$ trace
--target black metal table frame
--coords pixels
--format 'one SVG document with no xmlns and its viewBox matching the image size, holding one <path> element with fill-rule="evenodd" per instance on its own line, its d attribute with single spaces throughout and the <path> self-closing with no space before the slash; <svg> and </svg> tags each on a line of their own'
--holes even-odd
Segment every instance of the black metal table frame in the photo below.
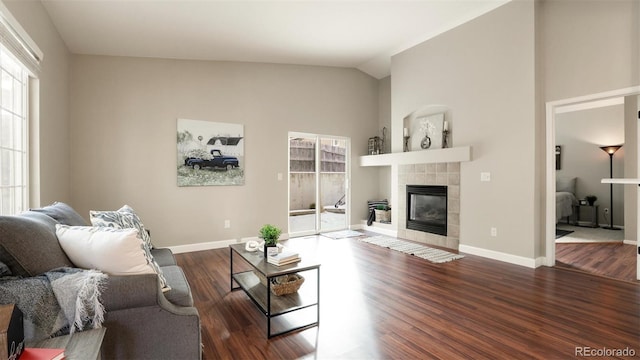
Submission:
<svg viewBox="0 0 640 360">
<path fill-rule="evenodd" d="M 573 215 L 575 216 L 574 222 L 571 225 L 583 227 L 595 228 L 599 228 L 598 217 L 599 205 L 583 205 L 577 204 L 571 206 L 575 210 Z M 590 209 L 589 213 L 590 221 L 590 225 L 580 225 L 580 219 L 581 209 L 584 207 Z"/>
<path fill-rule="evenodd" d="M 263 309 L 258 300 L 254 298 L 252 294 L 237 281 L 234 279 L 234 275 L 240 274 L 245 272 L 233 273 L 233 253 L 236 252 L 240 258 L 254 269 L 260 272 L 260 270 L 245 258 L 232 247 L 230 245 L 230 287 L 231 291 L 242 289 L 257 307 L 267 317 L 267 335 L 268 339 L 293 332 L 319 326 L 320 314 L 320 264 L 301 269 L 296 267 L 286 271 L 279 272 L 275 275 L 268 276 L 263 273 L 267 281 L 268 286 L 272 278 L 279 276 L 305 271 L 316 270 L 317 278 L 316 302 L 302 306 L 295 307 L 272 315 L 271 308 L 271 298 L 272 294 L 269 288 L 266 289 L 267 296 L 266 309 Z M 273 334 L 271 332 L 271 319 L 283 315 L 310 307 L 317 306 L 316 321 L 311 323 L 299 326 Z M 239 285 L 234 287 L 234 282 Z"/>
</svg>

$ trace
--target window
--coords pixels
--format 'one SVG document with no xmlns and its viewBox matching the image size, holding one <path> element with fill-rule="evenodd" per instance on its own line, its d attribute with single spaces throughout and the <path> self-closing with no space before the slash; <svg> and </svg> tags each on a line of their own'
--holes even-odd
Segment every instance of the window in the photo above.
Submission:
<svg viewBox="0 0 640 360">
<path fill-rule="evenodd" d="M 0 45 L 0 82 L 1 86 L 0 101 L 0 215 L 9 215 L 16 214 L 26 209 L 28 205 L 28 129 L 27 98 L 28 76 L 27 69 L 9 52 L 5 46 Z"/>
</svg>

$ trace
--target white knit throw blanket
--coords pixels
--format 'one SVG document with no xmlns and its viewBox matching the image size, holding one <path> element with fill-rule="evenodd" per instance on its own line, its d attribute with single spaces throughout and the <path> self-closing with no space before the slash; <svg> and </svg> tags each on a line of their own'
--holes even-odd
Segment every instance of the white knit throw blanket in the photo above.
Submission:
<svg viewBox="0 0 640 360">
<path fill-rule="evenodd" d="M 95 270 L 86 270 L 74 273 L 67 273 L 61 276 L 59 272 L 49 272 L 45 274 L 49 279 L 54 293 L 70 327 L 70 333 L 73 334 L 77 330 L 83 330 L 88 327 L 93 328 L 99 328 L 104 320 L 104 307 L 100 301 L 100 297 L 107 275 Z"/>
</svg>

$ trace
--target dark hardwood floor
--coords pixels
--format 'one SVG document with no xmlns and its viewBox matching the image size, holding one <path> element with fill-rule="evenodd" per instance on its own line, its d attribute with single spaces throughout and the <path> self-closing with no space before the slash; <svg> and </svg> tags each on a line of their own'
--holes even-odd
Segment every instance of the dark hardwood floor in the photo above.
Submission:
<svg viewBox="0 0 640 360">
<path fill-rule="evenodd" d="M 442 264 L 433 264 L 421 259 L 351 239 L 333 240 L 322 237 L 308 239 L 293 239 L 284 244 L 293 247 L 305 246 L 321 260 L 321 317 L 319 327 L 267 340 L 265 319 L 243 291 L 229 291 L 229 249 L 219 249 L 176 255 L 190 282 L 201 320 L 205 359 L 430 359 L 564 359 L 576 357 L 576 347 L 589 347 L 593 349 L 633 349 L 636 357 L 640 357 L 640 285 L 577 272 L 547 267 L 531 269 L 469 255 L 462 259 Z"/>
<path fill-rule="evenodd" d="M 638 282 L 636 270 L 637 264 L 636 252 L 637 246 L 620 242 L 616 243 L 556 243 L 556 265 L 564 268 L 583 271 L 589 273 L 632 282 Z"/>
</svg>

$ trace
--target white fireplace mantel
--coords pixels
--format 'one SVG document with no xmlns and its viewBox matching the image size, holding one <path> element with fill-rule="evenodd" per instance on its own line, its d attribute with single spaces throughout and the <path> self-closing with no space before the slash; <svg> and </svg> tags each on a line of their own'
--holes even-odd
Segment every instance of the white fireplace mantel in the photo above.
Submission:
<svg viewBox="0 0 640 360">
<path fill-rule="evenodd" d="M 383 154 L 377 155 L 360 156 L 360 166 L 390 166 L 393 164 L 399 165 L 412 164 L 437 163 L 460 162 L 471 161 L 471 146 L 458 147 L 439 149 L 429 149 L 425 150 Z"/>
</svg>

